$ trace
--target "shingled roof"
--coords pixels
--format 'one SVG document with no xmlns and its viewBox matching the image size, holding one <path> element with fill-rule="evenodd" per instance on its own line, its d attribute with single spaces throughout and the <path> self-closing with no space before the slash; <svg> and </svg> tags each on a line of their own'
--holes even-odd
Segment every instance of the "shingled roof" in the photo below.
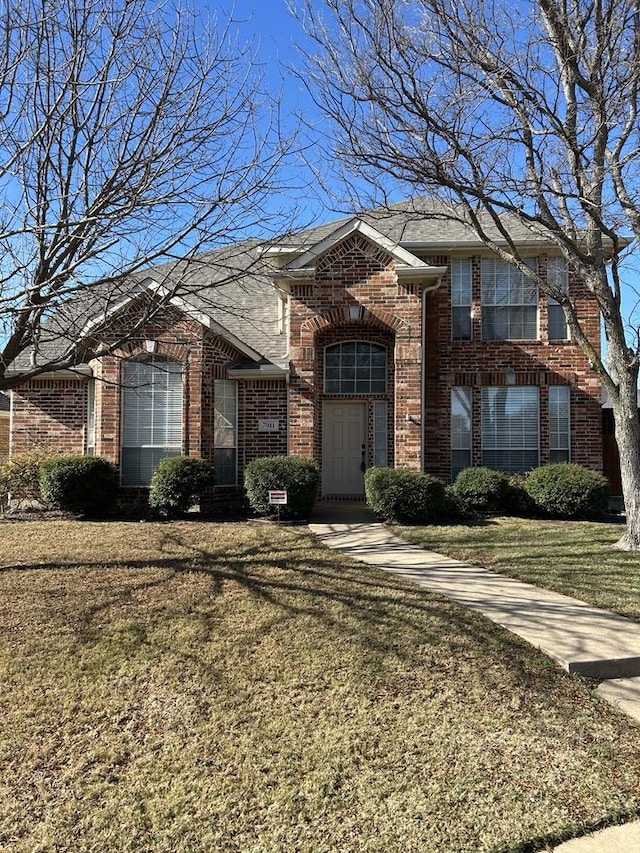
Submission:
<svg viewBox="0 0 640 853">
<path fill-rule="evenodd" d="M 254 240 L 204 252 L 189 261 L 178 260 L 152 267 L 122 282 L 99 291 L 88 289 L 86 298 L 77 295 L 60 308 L 57 314 L 42 326 L 37 352 L 24 352 L 11 366 L 12 372 L 26 371 L 35 364 L 50 364 L 63 355 L 66 349 L 95 331 L 137 293 L 146 288 L 158 288 L 165 293 L 179 292 L 179 297 L 173 303 L 192 313 L 233 342 L 245 344 L 252 363 L 264 361 L 285 368 L 286 342 L 278 324 L 278 294 L 272 281 L 274 257 L 280 254 L 291 257 L 306 251 L 342 231 L 346 223 L 357 219 L 371 226 L 395 244 L 414 253 L 444 254 L 453 249 L 470 249 L 482 246 L 477 236 L 465 221 L 462 208 L 446 207 L 436 200 L 417 198 L 387 208 L 367 211 L 287 235 L 270 243 L 270 252 L 264 243 Z M 513 216 L 508 224 L 513 240 L 524 245 L 550 245 L 549 238 L 540 231 L 527 227 Z M 492 237 L 502 242 L 495 225 L 485 215 L 481 219 Z"/>
</svg>

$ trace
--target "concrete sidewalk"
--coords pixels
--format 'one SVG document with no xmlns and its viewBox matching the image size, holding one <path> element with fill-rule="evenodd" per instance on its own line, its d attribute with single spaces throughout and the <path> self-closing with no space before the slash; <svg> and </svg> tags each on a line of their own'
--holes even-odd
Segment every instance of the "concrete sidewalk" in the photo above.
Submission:
<svg viewBox="0 0 640 853">
<path fill-rule="evenodd" d="M 640 624 L 592 606 L 578 600 L 508 578 L 480 567 L 454 560 L 407 543 L 390 533 L 382 524 L 372 521 L 365 508 L 357 505 L 352 509 L 320 507 L 308 527 L 326 545 L 368 564 L 401 576 L 474 610 L 519 636 L 557 661 L 568 671 L 604 680 L 595 692 L 600 697 L 612 703 L 640 722 Z M 607 829 L 589 836 L 571 841 L 554 848 L 557 853 L 638 853 L 640 849 L 640 821 Z"/>
</svg>

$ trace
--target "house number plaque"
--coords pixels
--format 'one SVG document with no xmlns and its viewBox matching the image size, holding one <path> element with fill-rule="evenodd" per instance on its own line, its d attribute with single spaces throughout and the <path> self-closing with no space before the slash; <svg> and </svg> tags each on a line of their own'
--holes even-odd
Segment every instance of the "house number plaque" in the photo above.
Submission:
<svg viewBox="0 0 640 853">
<path fill-rule="evenodd" d="M 278 432 L 280 428 L 280 423 L 278 419 L 260 419 L 258 422 L 258 432 Z"/>
</svg>

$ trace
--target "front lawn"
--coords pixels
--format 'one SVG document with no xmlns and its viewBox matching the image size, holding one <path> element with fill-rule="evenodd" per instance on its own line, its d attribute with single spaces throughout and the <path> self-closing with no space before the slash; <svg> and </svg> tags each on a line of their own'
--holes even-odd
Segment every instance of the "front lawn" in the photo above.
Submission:
<svg viewBox="0 0 640 853">
<path fill-rule="evenodd" d="M 499 572 L 526 582 L 548 588 L 640 621 L 640 553 L 623 552 L 611 547 L 621 537 L 622 525 L 590 522 L 555 521 L 502 517 L 460 524 L 418 527 L 394 527 L 395 532 L 403 538 L 428 549 Z"/>
<path fill-rule="evenodd" d="M 187 853 L 374 853 L 457 853 L 540 850 L 546 843 L 640 811 L 638 726 L 592 698 L 588 682 L 570 677 L 520 641 L 478 616 L 415 587 L 319 547 L 306 530 L 255 524 L 0 523 L 0 849 L 13 852 Z"/>
</svg>

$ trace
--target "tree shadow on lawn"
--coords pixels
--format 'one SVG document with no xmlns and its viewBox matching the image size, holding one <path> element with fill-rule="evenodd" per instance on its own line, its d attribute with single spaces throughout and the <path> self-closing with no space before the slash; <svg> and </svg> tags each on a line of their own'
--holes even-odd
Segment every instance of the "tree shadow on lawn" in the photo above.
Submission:
<svg viewBox="0 0 640 853">
<path fill-rule="evenodd" d="M 308 533 L 300 531 L 279 544 L 275 535 L 266 554 L 264 542 L 209 548 L 191 543 L 167 528 L 161 544 L 187 553 L 163 558 L 67 563 L 43 563 L 2 568 L 0 572 L 42 572 L 56 576 L 52 583 L 29 584 L 28 596 L 50 600 L 47 612 L 60 605 L 60 590 L 72 591 L 67 610 L 58 614 L 59 626 L 74 632 L 77 643 L 95 643 L 101 629 L 115 614 L 152 623 L 184 618 L 191 608 L 204 625 L 219 622 L 218 608 L 225 591 L 234 587 L 247 593 L 252 601 L 272 610 L 262 620 L 247 626 L 236 639 L 247 651 L 259 644 L 277 623 L 281 631 L 285 622 L 292 631 L 320 627 L 331 636 L 381 656 L 390 655 L 409 664 L 441 668 L 445 675 L 452 667 L 473 665 L 477 657 L 481 678 L 487 655 L 500 660 L 519 679 L 530 679 L 557 667 L 522 641 L 474 613 L 420 587 L 322 548 Z M 206 590 L 185 606 L 175 594 L 175 584 L 182 585 L 190 576 L 207 580 Z M 74 593 L 69 577 L 89 572 L 92 578 Z"/>
<path fill-rule="evenodd" d="M 543 700 L 557 706 L 557 718 L 573 719 L 578 701 L 585 718 L 603 713 L 589 703 L 584 682 L 570 678 L 543 655 L 479 615 L 415 585 L 321 547 L 307 532 L 269 534 L 269 551 L 264 541 L 211 546 L 196 544 L 167 526 L 161 545 L 182 552 L 158 559 L 153 556 L 146 559 L 59 563 L 35 563 L 12 570 L 25 575 L 23 595 L 51 596 L 54 605 L 60 592 L 77 587 L 59 618 L 72 629 L 71 643 L 86 647 L 100 642 L 103 627 L 124 616 L 136 627 L 141 625 L 140 642 L 156 644 L 156 654 L 174 653 L 179 664 L 199 660 L 197 642 L 215 641 L 219 636 L 222 605 L 229 609 L 249 603 L 262 618 L 241 624 L 231 640 L 236 653 L 249 659 L 257 646 L 274 631 L 280 641 L 287 631 L 315 643 L 315 629 L 347 654 L 354 652 L 355 665 L 370 668 L 368 683 L 377 687 L 383 702 L 396 690 L 411 692 L 413 702 L 427 701 L 438 690 L 453 690 L 465 702 L 464 690 L 470 689 L 470 701 L 478 703 L 478 692 L 506 708 L 515 696 L 524 704 L 513 709 L 513 726 L 517 726 L 520 706 L 529 716 L 528 702 L 542 705 Z M 204 631 L 196 639 L 177 648 L 170 645 L 171 635 L 144 630 L 166 621 L 182 621 L 186 615 L 196 618 Z M 507 848 L 514 853 L 527 853 L 572 837 L 575 826 L 560 834 L 545 836 Z M 597 823 L 584 828 L 584 832 L 633 816 L 633 813 L 610 814 Z M 43 583 L 34 585 L 29 573 L 42 574 Z M 326 680 L 332 679 L 331 663 L 327 665 Z"/>
</svg>

